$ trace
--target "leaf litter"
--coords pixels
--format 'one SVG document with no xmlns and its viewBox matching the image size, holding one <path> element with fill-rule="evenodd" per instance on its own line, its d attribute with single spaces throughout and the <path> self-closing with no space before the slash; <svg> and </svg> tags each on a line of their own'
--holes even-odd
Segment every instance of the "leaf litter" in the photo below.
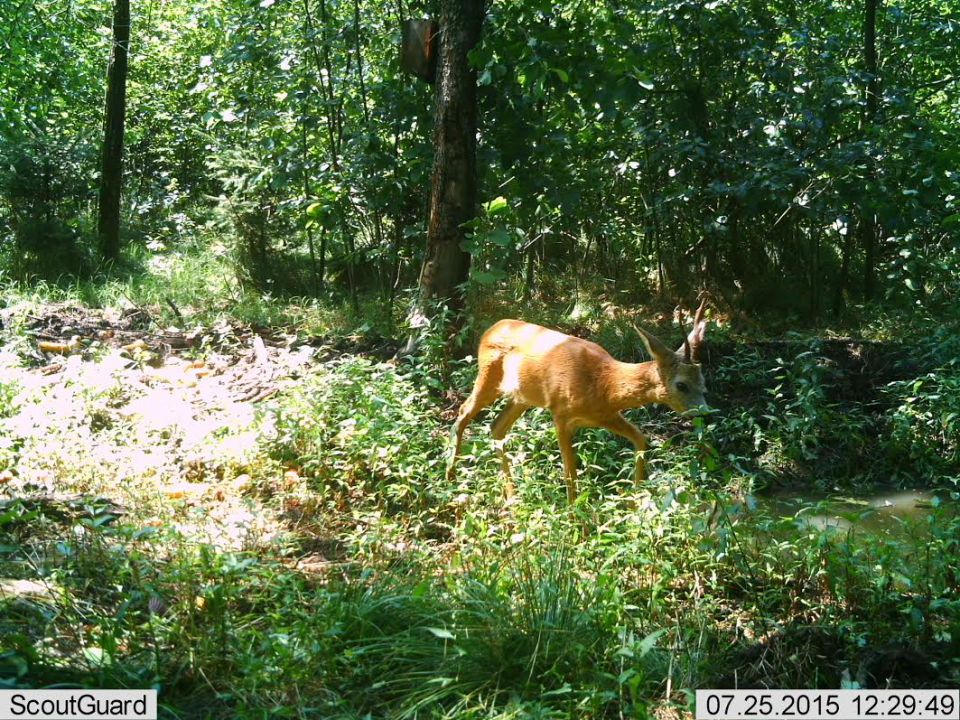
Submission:
<svg viewBox="0 0 960 720">
<path fill-rule="evenodd" d="M 142 525 L 173 525 L 187 539 L 227 549 L 253 548 L 275 541 L 285 531 L 278 513 L 252 492 L 251 469 L 256 465 L 263 440 L 272 434 L 270 415 L 260 411 L 264 401 L 298 381 L 314 358 L 315 349 L 296 337 L 225 321 L 213 327 L 159 328 L 143 310 L 99 310 L 67 303 L 42 306 L 14 306 L 0 310 L 0 384 L 16 388 L 11 407 L 0 410 L 0 503 L 22 500 L 60 503 L 81 498 L 99 498 Z M 277 468 L 279 483 L 286 469 Z"/>
</svg>

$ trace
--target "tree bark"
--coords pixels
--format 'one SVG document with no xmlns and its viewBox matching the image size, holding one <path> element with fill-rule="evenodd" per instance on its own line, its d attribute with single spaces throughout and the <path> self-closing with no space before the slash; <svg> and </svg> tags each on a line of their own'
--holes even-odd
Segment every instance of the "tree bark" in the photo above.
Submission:
<svg viewBox="0 0 960 720">
<path fill-rule="evenodd" d="M 114 0 L 113 33 L 113 44 L 111 58 L 108 69 L 98 214 L 98 231 L 102 256 L 107 260 L 117 260 L 120 249 L 120 211 L 123 169 L 123 148 L 126 102 L 126 84 L 130 30 L 130 17 L 129 0 Z"/>
<path fill-rule="evenodd" d="M 841 266 L 834 290 L 833 307 L 833 312 L 834 316 L 839 316 L 845 311 L 846 307 L 845 291 L 849 282 L 849 273 L 852 250 L 852 230 L 848 227 L 846 233 L 843 237 L 843 241 L 841 251 Z"/>
<path fill-rule="evenodd" d="M 313 195 L 310 183 L 310 173 L 311 165 L 309 161 L 309 148 L 307 128 L 302 118 L 300 124 L 301 129 L 302 155 L 303 165 L 301 169 L 305 203 L 309 203 Z M 318 275 L 314 239 L 313 226 L 308 222 L 306 226 L 312 282 L 312 289 L 314 297 L 318 297 L 323 286 L 323 277 Z"/>
<path fill-rule="evenodd" d="M 434 161 L 428 222 L 426 256 L 420 278 L 420 296 L 422 312 L 431 299 L 445 301 L 452 310 L 462 310 L 464 300 L 462 286 L 468 278 L 471 257 L 463 248 L 464 224 L 476 217 L 477 204 L 476 140 L 477 128 L 477 89 L 476 72 L 469 66 L 468 53 L 478 42 L 484 15 L 484 0 L 441 0 L 440 26 L 442 35 L 438 61 L 434 139 Z"/>
<path fill-rule="evenodd" d="M 865 108 L 866 120 L 865 124 L 868 128 L 876 117 L 878 106 L 878 90 L 879 82 L 876 43 L 877 13 L 880 0 L 865 0 L 863 32 L 864 46 L 864 68 L 867 75 L 867 81 L 865 95 Z"/>
<path fill-rule="evenodd" d="M 304 37 L 313 57 L 321 94 L 326 110 L 324 117 L 327 127 L 329 148 L 333 158 L 333 164 L 336 168 L 336 154 L 335 125 L 331 109 L 333 106 L 332 91 L 328 92 L 327 85 L 331 78 L 316 46 L 317 34 L 314 25 L 309 0 L 303 0 L 305 25 Z M 326 40 L 324 36 L 321 41 L 326 49 Z"/>
<path fill-rule="evenodd" d="M 864 69 L 867 76 L 865 91 L 865 106 L 862 127 L 862 132 L 865 137 L 869 136 L 876 122 L 878 107 L 879 82 L 876 44 L 877 12 L 881 0 L 865 0 L 864 5 L 863 39 Z M 876 215 L 870 198 L 865 198 L 866 202 L 861 206 L 858 232 L 864 251 L 864 265 L 863 288 L 865 301 L 872 300 L 876 293 L 876 268 L 878 260 Z M 872 157 L 868 161 L 869 168 L 867 177 L 872 181 L 875 177 Z"/>
</svg>

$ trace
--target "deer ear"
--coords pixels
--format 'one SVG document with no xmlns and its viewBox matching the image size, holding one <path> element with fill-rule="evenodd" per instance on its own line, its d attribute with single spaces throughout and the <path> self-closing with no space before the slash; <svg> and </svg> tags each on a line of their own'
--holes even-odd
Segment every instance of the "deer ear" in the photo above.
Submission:
<svg viewBox="0 0 960 720">
<path fill-rule="evenodd" d="M 670 363 L 674 362 L 674 355 L 657 337 L 634 324 L 634 328 L 641 337 L 648 352 L 652 358 L 656 360 L 658 364 Z"/>
</svg>

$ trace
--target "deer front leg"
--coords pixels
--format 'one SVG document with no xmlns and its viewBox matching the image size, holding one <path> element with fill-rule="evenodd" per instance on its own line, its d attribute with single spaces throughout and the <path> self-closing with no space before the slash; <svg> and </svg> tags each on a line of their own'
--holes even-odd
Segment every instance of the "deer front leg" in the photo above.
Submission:
<svg viewBox="0 0 960 720">
<path fill-rule="evenodd" d="M 575 428 L 571 423 L 555 416 L 554 419 L 560 448 L 564 466 L 568 498 L 568 502 L 573 506 L 578 495 L 577 484 L 577 460 L 572 443 L 573 435 Z"/>
<path fill-rule="evenodd" d="M 496 383 L 500 380 L 487 368 L 482 368 L 471 393 L 461 406 L 458 412 L 458 416 L 451 431 L 452 449 L 447 468 L 447 481 L 452 483 L 455 479 L 457 460 L 460 452 L 464 432 L 467 426 L 476 418 L 479 413 L 496 400 L 498 392 Z"/>
<path fill-rule="evenodd" d="M 634 475 L 635 484 L 643 484 L 647 478 L 645 463 L 645 456 L 647 448 L 647 438 L 631 423 L 618 413 L 613 419 L 603 422 L 602 427 L 607 429 L 630 440 L 636 448 L 636 457 Z"/>
</svg>

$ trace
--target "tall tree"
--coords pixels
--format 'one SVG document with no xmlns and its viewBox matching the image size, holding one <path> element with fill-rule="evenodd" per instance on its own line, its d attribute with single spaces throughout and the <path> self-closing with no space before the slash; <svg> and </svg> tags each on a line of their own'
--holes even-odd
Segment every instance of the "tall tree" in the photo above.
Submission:
<svg viewBox="0 0 960 720">
<path fill-rule="evenodd" d="M 440 25 L 441 39 L 438 61 L 435 102 L 434 155 L 427 233 L 426 255 L 420 277 L 420 303 L 422 312 L 431 300 L 444 300 L 455 311 L 463 306 L 462 286 L 468 277 L 471 256 L 462 246 L 465 235 L 464 225 L 475 217 L 478 201 L 476 151 L 477 117 L 477 76 L 468 59 L 468 54 L 478 42 L 485 13 L 484 0 L 441 0 Z"/>
<path fill-rule="evenodd" d="M 98 214 L 98 232 L 103 257 L 109 261 L 118 258 L 120 247 L 120 209 L 123 167 L 123 149 L 126 103 L 126 86 L 130 29 L 130 9 L 129 0 L 114 0 L 112 52 L 108 69 Z"/>
<path fill-rule="evenodd" d="M 864 5 L 863 34 L 863 47 L 864 69 L 866 76 L 864 111 L 862 129 L 865 136 L 869 137 L 875 125 L 878 108 L 878 88 L 879 84 L 876 42 L 877 24 L 877 10 L 881 0 L 865 0 Z M 864 295 L 866 300 L 872 300 L 876 292 L 877 238 L 877 226 L 874 206 L 872 199 L 868 197 L 861 207 L 858 231 L 860 233 L 864 250 Z M 873 161 L 871 157 L 868 161 L 868 179 L 873 185 L 876 175 Z"/>
</svg>

